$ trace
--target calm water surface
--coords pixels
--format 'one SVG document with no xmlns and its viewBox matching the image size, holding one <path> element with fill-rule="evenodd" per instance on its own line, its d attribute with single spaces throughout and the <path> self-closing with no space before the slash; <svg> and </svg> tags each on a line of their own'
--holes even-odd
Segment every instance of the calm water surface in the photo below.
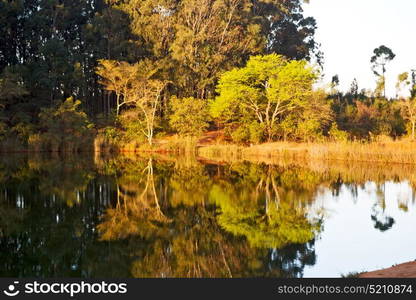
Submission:
<svg viewBox="0 0 416 300">
<path fill-rule="evenodd" d="M 416 259 L 416 213 L 414 191 L 416 171 L 407 166 L 381 166 L 304 163 L 255 164 L 246 162 L 223 163 L 201 162 L 194 158 L 165 158 L 114 157 L 106 159 L 87 155 L 74 157 L 7 155 L 0 158 L 0 277 L 60 277 L 64 276 L 85 277 L 339 277 L 348 273 L 376 269 Z"/>
</svg>

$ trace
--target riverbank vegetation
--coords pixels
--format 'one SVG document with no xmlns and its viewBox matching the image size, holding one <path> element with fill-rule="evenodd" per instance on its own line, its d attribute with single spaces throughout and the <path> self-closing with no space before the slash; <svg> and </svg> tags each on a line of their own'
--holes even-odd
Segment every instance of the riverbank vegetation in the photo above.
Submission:
<svg viewBox="0 0 416 300">
<path fill-rule="evenodd" d="M 387 99 L 385 91 L 386 69 L 396 56 L 391 49 L 383 45 L 375 49 L 369 60 L 377 85 L 374 91 L 361 89 L 355 79 L 348 92 L 339 91 L 339 77 L 334 75 L 331 82 L 318 90 L 315 86 L 322 76 L 322 54 L 314 38 L 317 23 L 313 18 L 303 16 L 302 9 L 303 1 L 218 0 L 144 1 L 33 1 L 0 1 L 0 57 L 0 151 L 7 151 L 114 151 L 156 151 L 226 155 L 287 155 L 315 158 L 409 163 L 416 161 L 413 148 L 416 131 L 416 71 L 403 72 L 397 79 L 397 97 Z M 213 132 L 220 132 L 215 139 L 206 138 Z"/>
</svg>

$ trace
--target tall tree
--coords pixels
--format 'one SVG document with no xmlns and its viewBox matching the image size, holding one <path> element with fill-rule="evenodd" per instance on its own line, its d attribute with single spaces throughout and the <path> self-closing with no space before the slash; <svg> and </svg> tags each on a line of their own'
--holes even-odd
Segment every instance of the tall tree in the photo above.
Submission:
<svg viewBox="0 0 416 300">
<path fill-rule="evenodd" d="M 357 98 L 358 94 L 359 86 L 358 87 L 358 82 L 356 78 L 355 77 L 351 84 L 350 88 L 350 92 L 353 97 L 356 98 Z"/>
<path fill-rule="evenodd" d="M 386 97 L 386 90 L 385 86 L 386 80 L 385 76 L 386 70 L 386 65 L 395 58 L 396 55 L 395 55 L 391 49 L 383 45 L 373 50 L 374 55 L 372 56 L 370 61 L 373 73 L 378 77 L 377 85 L 377 89 L 382 90 L 383 92 L 383 96 Z"/>
</svg>

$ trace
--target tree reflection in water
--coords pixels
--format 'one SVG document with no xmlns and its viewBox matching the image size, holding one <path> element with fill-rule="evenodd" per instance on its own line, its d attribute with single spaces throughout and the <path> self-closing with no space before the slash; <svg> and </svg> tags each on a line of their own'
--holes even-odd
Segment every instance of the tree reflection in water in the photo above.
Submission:
<svg viewBox="0 0 416 300">
<path fill-rule="evenodd" d="M 222 164 L 199 163 L 196 159 L 150 158 L 119 156 L 102 159 L 98 157 L 27 157 L 23 155 L 0 160 L 0 276 L 37 277 L 75 276 L 80 277 L 302 277 L 305 266 L 313 266 L 316 262 L 315 241 L 319 237 L 325 217 L 311 208 L 319 188 L 339 191 L 344 182 L 352 187 L 351 179 L 338 172 L 321 172 L 293 165 L 273 165 L 244 163 Z M 376 228 L 380 219 L 375 215 Z M 376 204 L 377 211 L 383 206 Z"/>
</svg>

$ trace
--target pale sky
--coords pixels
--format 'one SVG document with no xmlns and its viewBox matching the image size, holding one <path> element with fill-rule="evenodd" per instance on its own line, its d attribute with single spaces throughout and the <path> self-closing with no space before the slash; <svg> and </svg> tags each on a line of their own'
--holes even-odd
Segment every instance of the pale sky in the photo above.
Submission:
<svg viewBox="0 0 416 300">
<path fill-rule="evenodd" d="M 340 78 L 340 86 L 343 91 L 348 90 L 354 78 L 358 80 L 359 88 L 374 89 L 376 79 L 371 70 L 370 59 L 375 48 L 381 45 L 385 45 L 393 50 L 396 55 L 395 59 L 387 66 L 387 81 L 386 85 L 387 91 L 387 96 L 392 97 L 396 95 L 396 90 L 395 86 L 398 74 L 416 68 L 416 20 L 415 16 L 416 10 L 416 0 L 310 0 L 310 4 L 304 4 L 304 10 L 305 16 L 313 16 L 317 20 L 318 28 L 316 35 L 316 41 L 322 44 L 321 49 L 324 53 L 325 60 L 324 71 L 326 83 L 330 82 L 333 75 L 338 74 Z"/>
</svg>

